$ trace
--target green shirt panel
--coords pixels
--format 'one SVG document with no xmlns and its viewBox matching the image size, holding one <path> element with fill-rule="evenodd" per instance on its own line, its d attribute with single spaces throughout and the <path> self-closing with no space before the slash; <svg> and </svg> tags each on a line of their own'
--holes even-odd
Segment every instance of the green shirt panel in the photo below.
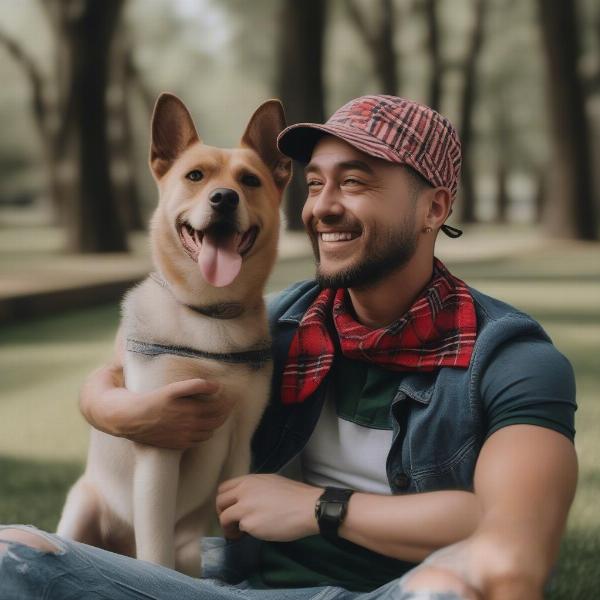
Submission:
<svg viewBox="0 0 600 600">
<path fill-rule="evenodd" d="M 261 546 L 260 562 L 262 566 L 260 572 L 254 573 L 249 579 L 251 586 L 257 588 L 314 587 L 326 585 L 343 587 L 353 591 L 368 592 L 400 576 L 414 566 L 414 564 L 387 557 L 343 539 L 334 544 L 318 535 L 314 535 L 290 542 L 264 542 Z"/>
</svg>

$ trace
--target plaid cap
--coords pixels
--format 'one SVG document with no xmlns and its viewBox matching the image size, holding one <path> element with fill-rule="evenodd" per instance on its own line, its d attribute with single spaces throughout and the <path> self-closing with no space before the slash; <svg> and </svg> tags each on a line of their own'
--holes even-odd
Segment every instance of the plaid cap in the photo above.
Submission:
<svg viewBox="0 0 600 600">
<path fill-rule="evenodd" d="M 325 124 L 300 123 L 289 126 L 280 133 L 277 140 L 279 150 L 284 154 L 305 164 L 309 162 L 315 145 L 320 138 L 327 134 L 338 137 L 368 155 L 411 167 L 435 187 L 441 186 L 449 189 L 453 203 L 457 192 L 461 163 L 461 147 L 457 132 L 449 120 L 427 106 L 403 98 L 386 95 L 368 95 L 352 100 L 336 111 Z M 451 237 L 458 237 L 463 232 L 444 224 L 441 229 Z"/>
</svg>

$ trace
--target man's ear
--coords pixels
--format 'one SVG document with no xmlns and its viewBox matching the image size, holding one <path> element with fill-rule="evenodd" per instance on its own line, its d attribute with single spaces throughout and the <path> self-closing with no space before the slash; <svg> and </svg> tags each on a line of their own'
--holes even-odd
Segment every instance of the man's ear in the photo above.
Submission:
<svg viewBox="0 0 600 600">
<path fill-rule="evenodd" d="M 429 206 L 426 218 L 426 225 L 431 227 L 436 230 L 442 226 L 452 211 L 452 198 L 449 189 L 445 187 L 435 187 L 437 188 L 427 189 Z"/>
<path fill-rule="evenodd" d="M 282 191 L 290 180 L 292 169 L 291 160 L 278 150 L 276 142 L 278 134 L 286 127 L 284 108 L 279 100 L 273 99 L 265 102 L 258 107 L 250 119 L 245 132 L 240 141 L 240 145 L 255 150 L 271 171 L 275 183 Z"/>
<path fill-rule="evenodd" d="M 169 169 L 174 161 L 187 147 L 196 142 L 201 141 L 189 112 L 184 103 L 175 95 L 168 93 L 162 93 L 157 100 L 152 117 L 151 134 L 150 167 L 156 179 L 160 179 Z"/>
</svg>

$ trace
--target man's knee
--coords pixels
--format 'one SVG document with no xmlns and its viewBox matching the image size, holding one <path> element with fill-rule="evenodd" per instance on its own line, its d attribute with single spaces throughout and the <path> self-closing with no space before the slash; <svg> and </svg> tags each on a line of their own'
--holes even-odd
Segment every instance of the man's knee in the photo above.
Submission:
<svg viewBox="0 0 600 600">
<path fill-rule="evenodd" d="M 466 600 L 479 600 L 480 596 L 469 586 L 464 583 L 461 578 L 448 570 L 430 566 L 415 569 L 413 573 L 407 577 L 404 588 L 407 592 L 417 592 L 421 590 L 425 590 L 432 592 L 452 594 L 454 597 Z"/>
<path fill-rule="evenodd" d="M 9 528 L 0 529 L 0 552 L 4 552 L 8 546 L 7 542 L 17 542 L 39 550 L 54 553 L 60 552 L 61 548 L 55 544 L 46 539 L 43 535 L 36 533 L 34 529 Z"/>
</svg>

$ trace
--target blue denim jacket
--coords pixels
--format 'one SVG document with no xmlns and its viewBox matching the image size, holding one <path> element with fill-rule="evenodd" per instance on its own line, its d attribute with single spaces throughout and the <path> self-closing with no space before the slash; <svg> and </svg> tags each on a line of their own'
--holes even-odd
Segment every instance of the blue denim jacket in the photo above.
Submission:
<svg viewBox="0 0 600 600">
<path fill-rule="evenodd" d="M 554 357 L 570 370 L 569 362 L 554 349 L 550 339 L 539 324 L 529 316 L 470 287 L 476 308 L 478 335 L 469 368 L 441 368 L 432 372 L 398 372 L 395 395 L 390 407 L 393 427 L 393 440 L 386 464 L 387 476 L 392 494 L 454 489 L 472 490 L 475 464 L 487 432 L 484 418 L 480 384 L 486 369 L 494 368 L 493 354 L 502 346 L 504 350 L 515 342 L 535 345 L 539 348 L 541 342 L 553 365 Z M 304 281 L 292 285 L 271 299 L 268 307 L 274 354 L 274 370 L 271 399 L 252 441 L 253 472 L 277 472 L 298 455 L 307 442 L 317 422 L 324 399 L 324 384 L 303 403 L 285 406 L 280 402 L 281 377 L 290 344 L 300 320 L 319 292 L 319 286 L 313 281 Z"/>
</svg>

